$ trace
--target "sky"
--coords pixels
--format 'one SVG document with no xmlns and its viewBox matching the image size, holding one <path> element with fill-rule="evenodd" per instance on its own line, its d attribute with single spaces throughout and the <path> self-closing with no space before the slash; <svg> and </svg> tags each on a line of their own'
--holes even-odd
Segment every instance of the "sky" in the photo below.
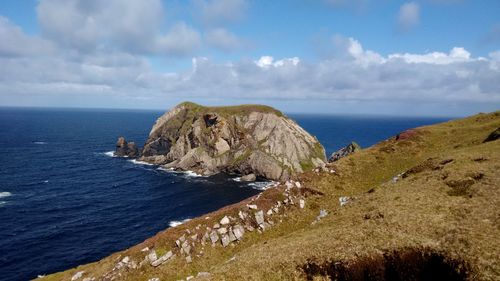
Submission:
<svg viewBox="0 0 500 281">
<path fill-rule="evenodd" d="M 0 4 L 0 106 L 121 108 L 166 110 L 183 101 L 192 101 L 206 105 L 230 105 L 246 103 L 268 104 L 286 112 L 332 114 L 361 114 L 427 116 L 462 116 L 500 109 L 500 0 L 424 0 L 416 1 L 376 0 L 183 0 L 22 0 L 2 0 Z"/>
</svg>

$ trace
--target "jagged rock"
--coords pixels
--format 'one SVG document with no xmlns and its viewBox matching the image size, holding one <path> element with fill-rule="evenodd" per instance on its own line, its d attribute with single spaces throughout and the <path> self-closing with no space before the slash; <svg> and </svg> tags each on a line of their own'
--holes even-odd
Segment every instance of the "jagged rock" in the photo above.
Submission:
<svg viewBox="0 0 500 281">
<path fill-rule="evenodd" d="M 229 235 L 225 234 L 221 236 L 221 242 L 224 247 L 227 247 L 225 246 L 229 245 L 230 241 Z"/>
<path fill-rule="evenodd" d="M 153 262 L 157 260 L 157 255 L 155 250 L 151 250 L 147 257 L 147 259 L 151 262 Z"/>
<path fill-rule="evenodd" d="M 212 231 L 210 234 L 210 239 L 212 243 L 216 243 L 219 239 L 219 237 L 216 231 Z"/>
<path fill-rule="evenodd" d="M 361 148 L 357 143 L 353 142 L 350 143 L 350 144 L 345 147 L 342 148 L 332 154 L 328 160 L 328 162 L 333 162 L 337 161 L 342 158 L 359 151 Z"/>
<path fill-rule="evenodd" d="M 95 277 L 87 277 L 82 280 L 83 281 L 95 281 Z"/>
<path fill-rule="evenodd" d="M 228 228 L 223 227 L 221 228 L 220 228 L 216 231 L 220 234 L 226 234 L 228 232 L 227 229 Z"/>
<path fill-rule="evenodd" d="M 149 279 L 147 280 L 149 281 L 160 281 L 160 278 L 151 278 Z"/>
<path fill-rule="evenodd" d="M 297 188 L 301 188 L 301 183 L 297 181 L 296 183 L 295 181 L 295 185 Z"/>
<path fill-rule="evenodd" d="M 241 240 L 245 232 L 244 227 L 240 225 L 235 225 L 232 230 L 232 231 L 234 235 L 237 240 Z"/>
<path fill-rule="evenodd" d="M 305 201 L 302 199 L 300 199 L 299 202 L 299 206 L 302 210 L 305 206 Z"/>
<path fill-rule="evenodd" d="M 117 142 L 116 145 L 116 149 L 114 154 L 117 156 L 124 157 L 130 157 L 135 158 L 140 156 L 140 153 L 134 142 L 127 143 L 127 142 L 124 137 L 119 137 Z"/>
<path fill-rule="evenodd" d="M 149 251 L 149 247 L 146 247 L 142 249 L 141 248 L 141 252 L 148 252 Z"/>
<path fill-rule="evenodd" d="M 262 210 L 255 213 L 255 218 L 257 225 L 262 225 L 264 222 L 264 214 Z"/>
<path fill-rule="evenodd" d="M 187 256 L 186 258 L 186 262 L 188 263 L 192 263 L 192 259 L 191 256 Z"/>
<path fill-rule="evenodd" d="M 272 209 L 269 209 L 266 214 L 269 216 L 273 214 L 273 213 Z"/>
<path fill-rule="evenodd" d="M 233 232 L 232 233 L 232 229 L 228 234 L 229 238 L 229 241 L 232 242 L 237 240 L 237 239 Z"/>
<path fill-rule="evenodd" d="M 245 220 L 247 218 L 248 214 L 245 212 L 239 211 L 238 215 L 241 220 Z"/>
<path fill-rule="evenodd" d="M 256 178 L 255 174 L 251 173 L 252 174 L 245 175 L 241 177 L 241 181 L 248 182 L 252 182 L 256 180 Z"/>
<path fill-rule="evenodd" d="M 314 136 L 309 134 L 293 121 L 275 109 L 266 106 L 250 105 L 227 107 L 205 107 L 192 103 L 186 102 L 178 105 L 158 119 L 152 129 L 142 151 L 141 160 L 157 164 L 164 164 L 166 168 L 171 168 L 183 170 L 191 170 L 204 175 L 212 175 L 222 172 L 239 173 L 244 175 L 253 174 L 257 177 L 261 177 L 274 180 L 284 180 L 295 174 L 324 165 L 325 161 L 324 149 Z M 163 157 L 164 163 L 158 163 L 158 155 Z"/>
<path fill-rule="evenodd" d="M 230 221 L 228 217 L 226 216 L 225 216 L 220 220 L 220 224 L 222 225 L 226 225 L 230 223 Z"/>
<path fill-rule="evenodd" d="M 490 134 L 483 142 L 488 142 L 496 140 L 500 138 L 500 127 L 498 128 L 494 131 L 491 133 Z"/>
<path fill-rule="evenodd" d="M 185 241 L 182 245 L 182 250 L 181 248 L 182 252 L 183 252 L 188 255 L 189 255 L 191 248 L 191 246 L 190 246 L 188 241 Z"/>
<path fill-rule="evenodd" d="M 258 208 L 257 205 L 251 204 L 253 205 L 248 205 L 246 206 L 250 209 L 252 209 L 256 210 Z"/>
<path fill-rule="evenodd" d="M 77 280 L 81 278 L 85 272 L 86 271 L 80 271 L 78 272 L 72 276 L 71 281 L 73 281 Z"/>
<path fill-rule="evenodd" d="M 171 250 L 164 255 L 154 261 L 151 262 L 151 265 L 154 267 L 156 267 L 164 263 L 174 256 Z"/>
</svg>

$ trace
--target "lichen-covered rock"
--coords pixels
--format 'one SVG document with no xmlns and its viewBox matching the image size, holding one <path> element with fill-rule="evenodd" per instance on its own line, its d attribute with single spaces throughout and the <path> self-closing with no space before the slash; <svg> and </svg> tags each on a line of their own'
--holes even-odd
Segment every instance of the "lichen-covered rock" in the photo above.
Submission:
<svg viewBox="0 0 500 281">
<path fill-rule="evenodd" d="M 205 175 L 213 175 L 221 172 L 234 173 L 245 175 L 253 174 L 258 177 L 276 180 L 284 180 L 295 174 L 323 165 L 326 159 L 324 149 L 315 137 L 310 135 L 292 120 L 285 116 L 280 112 L 270 107 L 257 105 L 248 105 L 225 107 L 205 107 L 192 103 L 186 102 L 178 105 L 158 119 L 153 127 L 142 151 L 142 161 L 163 165 L 167 168 L 172 168 L 182 170 L 190 170 Z"/>
<path fill-rule="evenodd" d="M 350 144 L 345 147 L 342 148 L 332 154 L 328 160 L 328 162 L 333 162 L 337 161 L 342 158 L 359 151 L 362 148 L 355 142 L 351 142 Z"/>
</svg>

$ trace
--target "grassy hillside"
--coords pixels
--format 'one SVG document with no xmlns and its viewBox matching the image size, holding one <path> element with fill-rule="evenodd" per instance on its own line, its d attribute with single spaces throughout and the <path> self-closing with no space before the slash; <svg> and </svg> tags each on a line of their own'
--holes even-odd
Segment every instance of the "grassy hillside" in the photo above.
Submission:
<svg viewBox="0 0 500 281">
<path fill-rule="evenodd" d="M 398 139 L 392 138 L 332 164 L 324 170 L 301 174 L 295 179 L 301 183 L 301 188 L 287 188 L 282 184 L 257 196 L 162 232 L 140 244 L 122 252 L 116 253 L 100 261 L 46 277 L 42 280 L 70 280 L 78 271 L 84 271 L 83 277 L 115 276 L 116 280 L 147 280 L 156 276 L 162 280 L 177 280 L 209 271 L 209 277 L 199 276 L 198 280 L 328 280 L 332 279 L 367 280 L 403 279 L 500 280 L 500 172 L 500 140 L 483 142 L 491 132 L 500 127 L 500 111 L 420 128 L 408 132 Z M 175 246 L 175 240 L 187 232 L 203 235 L 207 226 L 211 227 L 227 214 L 238 220 L 238 211 L 244 211 L 253 214 L 254 210 L 249 210 L 246 204 L 256 204 L 264 213 L 278 201 L 282 202 L 287 198 L 293 198 L 295 203 L 284 207 L 277 213 L 265 217 L 274 224 L 261 233 L 247 231 L 242 240 L 223 247 L 219 243 L 215 246 L 194 243 L 190 264 Z M 155 250 L 159 256 L 173 249 L 176 256 L 157 268 L 145 263 L 141 266 L 116 269 L 119 261 L 126 257 L 139 263 L 148 253 L 140 251 L 146 247 Z M 341 208 L 338 197 L 350 197 L 348 203 Z M 305 198 L 305 208 L 299 208 L 298 198 Z M 322 209 L 329 214 L 320 219 L 316 218 Z"/>
</svg>

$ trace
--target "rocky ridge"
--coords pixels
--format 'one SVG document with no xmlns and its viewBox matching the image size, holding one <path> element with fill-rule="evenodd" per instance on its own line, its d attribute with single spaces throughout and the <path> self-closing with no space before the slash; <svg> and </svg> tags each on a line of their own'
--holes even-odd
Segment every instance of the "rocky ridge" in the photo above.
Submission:
<svg viewBox="0 0 500 281">
<path fill-rule="evenodd" d="M 224 107 L 206 107 L 189 102 L 185 102 L 178 105 L 158 119 L 154 125 L 144 146 L 139 160 L 178 170 L 190 170 L 203 175 L 212 175 L 222 172 L 243 175 L 248 181 L 259 177 L 274 180 L 288 180 L 292 175 L 325 165 L 326 159 L 324 149 L 317 139 L 308 133 L 292 120 L 273 108 L 259 105 L 247 105 Z"/>
</svg>

